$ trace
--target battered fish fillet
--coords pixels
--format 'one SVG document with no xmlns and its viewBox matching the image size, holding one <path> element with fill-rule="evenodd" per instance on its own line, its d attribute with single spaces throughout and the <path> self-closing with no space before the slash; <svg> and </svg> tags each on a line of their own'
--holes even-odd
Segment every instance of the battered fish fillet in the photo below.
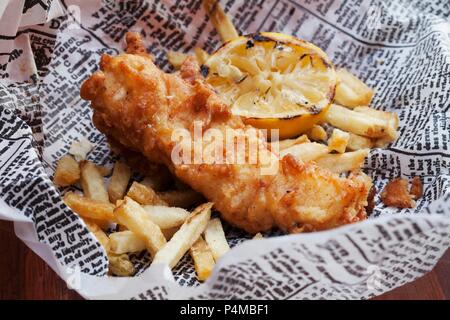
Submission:
<svg viewBox="0 0 450 320">
<path fill-rule="evenodd" d="M 331 173 L 311 163 L 304 163 L 289 155 L 282 158 L 274 157 L 278 168 L 275 174 L 262 174 L 261 170 L 274 155 L 269 149 L 262 135 L 249 135 L 240 117 L 233 116 L 228 105 L 224 104 L 212 88 L 204 83 L 197 64 L 192 59 L 187 59 L 178 74 L 166 74 L 155 66 L 150 55 L 145 52 L 141 39 L 135 33 L 127 33 L 127 53 L 113 57 L 103 54 L 100 64 L 100 69 L 84 82 L 81 89 L 81 98 L 90 101 L 94 111 L 93 122 L 100 131 L 129 149 L 140 152 L 150 161 L 166 165 L 173 174 L 214 203 L 215 207 L 226 221 L 251 233 L 266 231 L 276 226 L 287 232 L 294 232 L 322 230 L 365 219 L 368 192 L 371 186 L 371 180 L 363 173 L 353 173 L 347 179 Z M 257 141 L 262 146 L 256 164 L 214 163 L 185 164 L 172 161 L 172 153 L 177 144 L 172 138 L 172 134 L 184 129 L 192 133 L 194 120 L 202 124 L 203 130 L 214 128 L 224 134 L 227 129 L 237 129 L 241 138 Z M 250 156 L 250 151 L 245 149 L 245 160 Z M 203 141 L 203 148 L 209 144 Z"/>
</svg>

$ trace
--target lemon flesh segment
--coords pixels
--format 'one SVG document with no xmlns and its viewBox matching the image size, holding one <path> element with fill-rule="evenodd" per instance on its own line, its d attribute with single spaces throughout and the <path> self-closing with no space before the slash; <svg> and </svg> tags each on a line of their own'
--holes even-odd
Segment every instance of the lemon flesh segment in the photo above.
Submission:
<svg viewBox="0 0 450 320">
<path fill-rule="evenodd" d="M 322 119 L 333 98 L 337 79 L 332 63 L 323 51 L 314 45 L 291 36 L 275 33 L 259 33 L 252 35 L 239 37 L 227 43 L 209 57 L 202 68 L 207 82 L 217 90 L 226 103 L 230 105 L 233 114 L 244 117 L 245 122 L 258 128 L 275 129 L 280 129 L 280 137 L 287 138 L 297 135 L 307 130 Z"/>
</svg>

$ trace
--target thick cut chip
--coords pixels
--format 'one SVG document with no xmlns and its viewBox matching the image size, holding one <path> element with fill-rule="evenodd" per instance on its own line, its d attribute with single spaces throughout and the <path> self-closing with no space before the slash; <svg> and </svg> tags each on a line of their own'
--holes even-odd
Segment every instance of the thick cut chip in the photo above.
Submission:
<svg viewBox="0 0 450 320">
<path fill-rule="evenodd" d="M 197 240 L 205 229 L 210 218 L 211 213 L 212 203 L 206 203 L 196 208 L 180 228 L 172 237 L 168 243 L 157 253 L 152 262 L 152 264 L 161 263 L 167 263 L 172 269 Z"/>
<path fill-rule="evenodd" d="M 213 254 L 215 261 L 218 261 L 218 259 L 231 249 L 230 248 L 225 236 L 220 219 L 216 218 L 209 221 L 206 229 L 204 233 L 205 239 Z"/>
<path fill-rule="evenodd" d="M 321 141 L 323 142 L 327 141 L 328 136 L 326 130 L 320 125 L 313 125 L 312 128 L 307 131 L 306 134 L 311 140 L 317 141 Z"/>
<path fill-rule="evenodd" d="M 336 71 L 338 78 L 338 83 L 336 88 L 335 101 L 339 104 L 348 107 L 352 108 L 358 106 L 365 106 L 369 105 L 374 93 L 367 85 L 355 76 L 345 69 L 339 69 Z"/>
<path fill-rule="evenodd" d="M 80 164 L 81 172 L 81 176 L 80 183 L 83 189 L 84 195 L 89 198 L 98 201 L 109 202 L 109 197 L 105 187 L 103 178 L 102 174 L 98 170 L 96 165 L 89 161 L 82 161 Z"/>
<path fill-rule="evenodd" d="M 131 231 L 145 240 L 147 249 L 153 257 L 166 243 L 166 240 L 161 230 L 147 215 L 144 209 L 136 202 L 128 197 L 125 198 L 121 205 L 114 210 L 114 213 L 119 223 L 126 226 Z"/>
<path fill-rule="evenodd" d="M 210 275 L 214 267 L 215 263 L 212 253 L 208 245 L 203 238 L 200 236 L 190 249 L 190 255 L 194 261 L 194 265 L 197 275 L 198 281 L 203 281 L 207 279 Z"/>
<path fill-rule="evenodd" d="M 189 215 L 190 213 L 184 209 L 175 207 L 159 206 L 148 205 L 144 205 L 143 207 L 148 217 L 162 229 L 168 229 L 176 227 L 182 225 Z"/>
<path fill-rule="evenodd" d="M 362 149 L 369 149 L 373 147 L 373 142 L 371 139 L 361 136 L 355 134 L 350 132 L 349 135 L 349 139 L 347 145 L 347 149 L 351 151 L 354 151 Z"/>
<path fill-rule="evenodd" d="M 127 230 L 113 233 L 112 232 L 109 236 L 110 251 L 116 254 L 121 254 L 125 253 L 142 251 L 146 249 L 146 243 L 144 239 L 134 234 L 132 231 Z"/>
<path fill-rule="evenodd" d="M 69 150 L 69 154 L 70 154 L 74 157 L 76 161 L 81 161 L 86 159 L 87 154 L 91 151 L 93 147 L 89 140 L 83 137 L 82 137 L 77 141 L 73 142 Z"/>
<path fill-rule="evenodd" d="M 283 150 L 280 153 L 281 156 L 286 156 L 284 155 L 290 154 L 303 161 L 304 162 L 309 162 L 329 153 L 330 149 L 326 146 L 318 143 L 313 142 L 311 143 L 304 143 L 296 145 Z"/>
<path fill-rule="evenodd" d="M 389 129 L 387 120 L 382 119 L 358 112 L 354 111 L 339 105 L 332 104 L 325 116 L 327 122 L 333 126 L 345 131 L 371 138 L 378 138 L 386 136 Z"/>
<path fill-rule="evenodd" d="M 115 219 L 113 212 L 114 208 L 114 205 L 110 203 L 91 199 L 78 194 L 71 192 L 69 192 L 64 195 L 64 201 L 71 209 L 82 217 L 94 219 L 102 221 L 114 221 Z"/>
<path fill-rule="evenodd" d="M 90 232 L 94 234 L 94 235 L 98 241 L 103 247 L 107 254 L 109 252 L 111 247 L 110 242 L 110 240 L 106 234 L 94 220 L 87 218 L 83 218 L 84 221 Z"/>
<path fill-rule="evenodd" d="M 215 0 L 204 0 L 203 5 L 211 21 L 221 38 L 223 42 L 226 42 L 234 39 L 239 36 L 237 31 L 231 21 L 226 14 L 220 5 L 219 1 Z"/>
<path fill-rule="evenodd" d="M 397 114 L 392 112 L 388 112 L 374 109 L 369 107 L 356 107 L 353 111 L 367 115 L 367 116 L 376 118 L 381 120 L 385 120 L 387 123 L 387 128 L 386 135 L 388 140 L 393 141 L 397 138 L 398 134 L 397 130 L 399 125 L 399 119 Z"/>
<path fill-rule="evenodd" d="M 55 172 L 54 177 L 54 184 L 61 186 L 69 186 L 75 184 L 80 178 L 80 171 L 78 163 L 72 156 L 66 155 L 61 158 L 58 162 Z"/>
<path fill-rule="evenodd" d="M 127 196 L 139 203 L 143 205 L 166 205 L 167 207 L 167 202 L 161 199 L 151 187 L 142 184 L 137 182 L 133 182 L 133 183 L 128 191 Z"/>
<path fill-rule="evenodd" d="M 328 141 L 328 148 L 331 150 L 336 151 L 339 153 L 344 153 L 347 147 L 349 139 L 350 139 L 350 134 L 341 130 L 337 129 L 334 129 L 330 138 Z"/>
<path fill-rule="evenodd" d="M 127 254 L 115 255 L 117 254 L 110 254 L 108 255 L 109 261 L 109 268 L 112 274 L 119 276 L 126 277 L 133 276 L 135 272 L 135 269 Z"/>
<path fill-rule="evenodd" d="M 342 154 L 328 154 L 321 157 L 315 160 L 317 164 L 321 167 L 326 169 L 334 173 L 340 173 L 347 172 L 355 170 L 360 169 L 364 162 L 369 152 L 369 149 L 363 149 L 351 152 L 347 152 Z"/>
</svg>

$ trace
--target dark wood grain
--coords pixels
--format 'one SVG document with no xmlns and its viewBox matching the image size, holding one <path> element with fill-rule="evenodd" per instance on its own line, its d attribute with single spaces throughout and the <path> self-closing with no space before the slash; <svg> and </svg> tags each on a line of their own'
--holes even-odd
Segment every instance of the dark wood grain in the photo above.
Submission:
<svg viewBox="0 0 450 320">
<path fill-rule="evenodd" d="M 69 290 L 64 282 L 36 255 L 21 242 L 15 235 L 12 230 L 12 224 L 8 222 L 0 221 L 0 256 L 3 260 L 0 263 L 0 299 L 82 299 L 74 290 Z M 450 300 L 450 249 L 447 252 L 432 272 L 415 281 L 375 298 L 379 300 L 404 299 L 428 299 Z"/>
<path fill-rule="evenodd" d="M 59 278 L 43 261 L 22 242 L 16 237 L 13 231 L 12 223 L 8 222 L 0 221 L 0 255 L 2 259 L 0 263 L 0 299 L 56 299 L 60 300 L 77 299 L 82 299 L 75 291 L 68 289 L 64 281 Z"/>
</svg>

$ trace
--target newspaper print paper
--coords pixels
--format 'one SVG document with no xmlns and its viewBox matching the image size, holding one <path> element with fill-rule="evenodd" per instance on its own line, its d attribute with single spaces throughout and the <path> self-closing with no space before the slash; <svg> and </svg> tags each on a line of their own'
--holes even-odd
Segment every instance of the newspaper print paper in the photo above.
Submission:
<svg viewBox="0 0 450 320">
<path fill-rule="evenodd" d="M 140 276 L 132 278 L 107 277 L 107 259 L 103 250 L 79 219 L 61 202 L 61 193 L 68 190 L 56 189 L 51 182 L 56 160 L 66 153 L 73 140 L 84 136 L 96 146 L 89 158 L 97 163 L 111 166 L 113 162 L 104 137 L 92 125 L 90 107 L 78 97 L 81 82 L 96 69 L 101 53 L 117 54 L 122 51 L 124 34 L 129 30 L 139 31 L 160 67 L 170 72 L 165 53 L 168 49 L 190 52 L 197 45 L 210 52 L 220 46 L 220 40 L 199 1 L 158 0 L 153 1 L 7 0 L 0 4 L 0 218 L 15 221 L 15 233 L 39 255 L 73 288 L 86 298 L 137 299 L 207 298 L 272 299 L 369 298 L 413 280 L 431 270 L 450 244 L 450 76 L 450 5 L 444 1 L 355 1 L 225 0 L 220 2 L 242 34 L 260 31 L 277 31 L 292 34 L 316 44 L 325 50 L 338 67 L 347 67 L 377 91 L 372 106 L 380 109 L 394 111 L 400 115 L 400 138 L 387 148 L 372 150 L 365 166 L 379 190 L 393 177 L 421 176 L 425 183 L 425 193 L 415 209 L 386 208 L 377 200 L 375 211 L 367 221 L 325 232 L 275 237 L 281 233 L 266 234 L 267 239 L 251 241 L 249 236 L 227 226 L 227 236 L 233 248 L 218 264 L 211 278 L 201 285 L 197 282 L 190 257 L 186 255 L 173 272 L 162 266 L 149 267 L 149 257 L 145 253 L 134 255 Z"/>
</svg>

